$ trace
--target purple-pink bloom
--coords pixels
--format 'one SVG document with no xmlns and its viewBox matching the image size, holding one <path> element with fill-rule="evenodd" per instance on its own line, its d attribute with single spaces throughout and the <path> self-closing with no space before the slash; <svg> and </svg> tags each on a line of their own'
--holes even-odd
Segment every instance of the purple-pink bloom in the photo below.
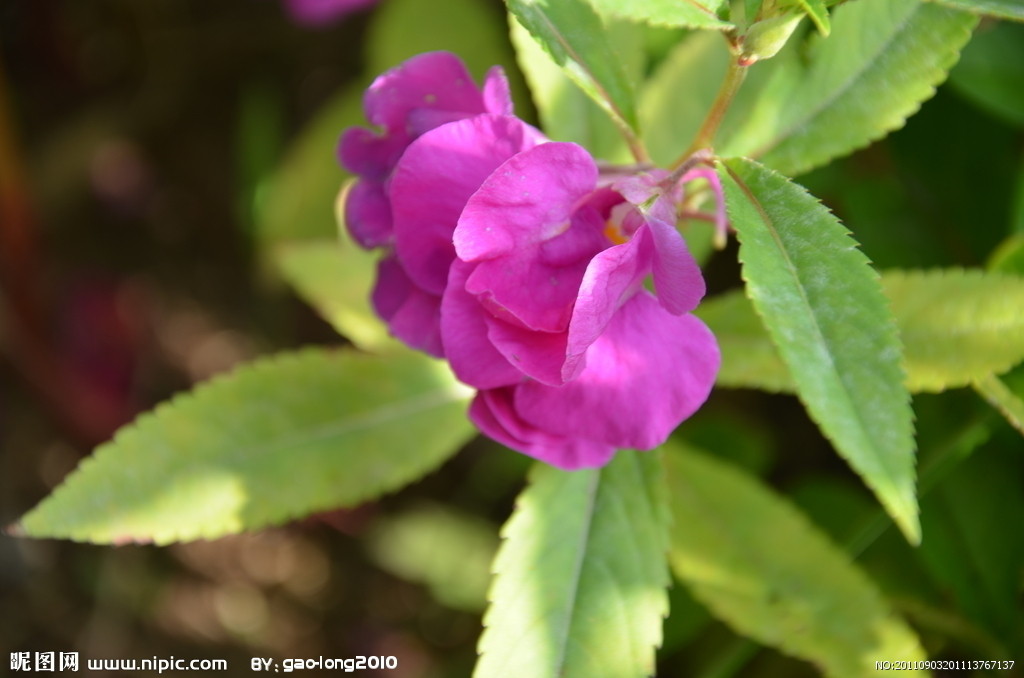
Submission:
<svg viewBox="0 0 1024 678">
<path fill-rule="evenodd" d="M 390 205 L 387 193 L 390 176 L 399 159 L 414 140 L 428 131 L 446 123 L 485 113 L 512 115 L 512 105 L 507 82 L 501 67 L 494 67 L 487 73 L 482 89 L 476 86 L 463 63 L 453 54 L 446 52 L 431 52 L 416 56 L 378 77 L 364 95 L 364 111 L 368 119 L 378 130 L 359 127 L 349 129 L 343 134 L 339 146 L 341 165 L 361 178 L 351 188 L 345 207 L 346 226 L 358 243 L 367 248 L 390 244 L 392 237 Z"/>
<path fill-rule="evenodd" d="M 499 71 L 492 71 L 482 89 L 477 89 L 456 57 L 443 52 L 419 56 L 378 79 L 366 96 L 367 116 L 381 131 L 358 128 L 345 133 L 340 147 L 343 164 L 361 177 L 347 196 L 346 217 L 351 234 L 365 247 L 386 246 L 372 303 L 396 336 L 415 348 L 447 358 L 458 378 L 479 390 L 469 415 L 484 433 L 508 446 L 564 469 L 604 465 L 619 448 L 652 449 L 707 399 L 720 363 L 719 351 L 712 333 L 691 313 L 706 291 L 700 270 L 674 226 L 683 183 L 660 170 L 612 180 L 602 177 L 593 158 L 579 145 L 547 141 L 540 132 L 512 116 L 507 86 Z M 714 176 L 699 168 L 682 177 L 707 177 L 717 192 Z"/>
<path fill-rule="evenodd" d="M 494 171 L 466 204 L 454 234 L 456 252 L 442 306 L 441 334 L 451 366 L 460 379 L 482 390 L 471 409 L 471 417 L 485 433 L 516 449 L 566 469 L 604 464 L 618 447 L 649 449 L 659 444 L 708 397 L 720 360 L 714 337 L 700 321 L 688 314 L 704 295 L 704 279 L 678 232 L 667 221 L 675 222 L 673 196 L 664 194 L 656 176 L 640 175 L 599 188 L 597 166 L 585 150 L 573 144 L 551 142 L 522 151 Z M 642 287 L 647 276 L 653 277 L 657 298 Z"/>
<path fill-rule="evenodd" d="M 350 189 L 345 206 L 346 227 L 362 247 L 389 247 L 392 252 L 379 264 L 378 281 L 371 300 L 398 339 L 438 357 L 443 356 L 439 327 L 440 300 L 454 252 L 450 239 L 463 204 L 492 170 L 513 154 L 544 139 L 540 133 L 510 115 L 512 108 L 507 82 L 500 67 L 491 68 L 482 88 L 477 88 L 462 62 L 453 53 L 436 52 L 419 55 L 377 78 L 364 96 L 364 107 L 368 120 L 380 129 L 352 128 L 343 135 L 338 149 L 343 166 L 361 177 Z"/>
<path fill-rule="evenodd" d="M 285 0 L 284 6 L 291 19 L 297 24 L 314 28 L 329 25 L 356 11 L 375 4 L 379 0 Z"/>
</svg>

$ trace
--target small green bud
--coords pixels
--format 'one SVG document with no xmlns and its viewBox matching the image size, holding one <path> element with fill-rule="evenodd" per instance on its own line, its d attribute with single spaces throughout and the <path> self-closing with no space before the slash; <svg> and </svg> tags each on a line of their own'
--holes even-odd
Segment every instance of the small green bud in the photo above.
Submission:
<svg viewBox="0 0 1024 678">
<path fill-rule="evenodd" d="M 771 58 L 779 52 L 793 33 L 803 17 L 803 12 L 769 18 L 758 22 L 752 25 L 744 38 L 739 59 L 740 65 L 748 66 L 760 60 Z"/>
</svg>

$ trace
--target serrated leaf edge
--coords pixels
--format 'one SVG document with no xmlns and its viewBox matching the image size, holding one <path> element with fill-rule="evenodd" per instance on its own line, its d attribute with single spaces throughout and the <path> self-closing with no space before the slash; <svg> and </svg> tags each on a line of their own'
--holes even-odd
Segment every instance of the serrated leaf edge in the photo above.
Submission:
<svg viewBox="0 0 1024 678">
<path fill-rule="evenodd" d="M 294 351 L 282 352 L 239 365 L 200 384 L 192 389 L 178 393 L 149 410 L 142 413 L 134 420 L 117 430 L 111 440 L 101 444 L 61 481 L 53 491 L 19 520 L 7 529 L 23 537 L 65 539 L 73 542 L 99 544 L 116 542 L 90 539 L 79 534 L 65 534 L 53 533 L 29 534 L 24 525 L 25 520 L 50 503 L 57 500 L 69 483 L 88 468 L 97 463 L 100 455 L 110 454 L 126 436 L 135 435 L 139 428 L 163 419 L 183 404 L 199 398 L 209 398 L 210 390 L 222 389 L 234 382 L 240 372 L 245 372 L 247 377 L 255 379 L 260 374 L 286 363 L 297 363 L 318 355 L 327 355 L 336 352 L 315 347 L 308 347 Z M 352 501 L 341 504 L 314 506 L 307 510 L 293 511 L 274 517 L 267 515 L 247 521 L 247 526 L 241 531 L 228 533 L 215 529 L 200 529 L 193 532 L 174 530 L 148 538 L 138 538 L 126 535 L 123 541 L 133 543 L 151 543 L 159 545 L 200 540 L 210 540 L 233 534 L 251 532 L 286 523 L 321 511 L 355 506 L 370 499 L 389 495 L 405 487 L 408 483 L 433 472 L 436 468 L 425 473 L 387 485 L 380 491 L 366 491 L 356 495 Z M 409 408 L 409 413 L 464 398 L 465 392 L 456 388 L 440 388 L 415 398 L 419 407 Z M 461 446 L 457 444 L 451 453 L 456 453 Z M 437 467 L 448 459 L 443 457 Z"/>
</svg>

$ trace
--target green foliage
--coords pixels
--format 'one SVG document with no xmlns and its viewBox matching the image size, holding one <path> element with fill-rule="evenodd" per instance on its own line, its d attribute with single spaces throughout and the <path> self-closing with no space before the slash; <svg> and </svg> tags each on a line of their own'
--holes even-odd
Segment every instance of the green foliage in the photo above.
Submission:
<svg viewBox="0 0 1024 678">
<path fill-rule="evenodd" d="M 624 133 L 634 136 L 638 125 L 633 82 L 615 46 L 604 29 L 600 18 L 584 0 L 506 0 L 509 10 L 574 82 L 580 87 L 615 120 Z"/>
<path fill-rule="evenodd" d="M 733 26 L 721 18 L 728 13 L 728 3 L 724 0 L 694 0 L 687 2 L 679 2 L 675 0 L 646 0 L 642 3 L 631 0 L 589 0 L 590 4 L 604 17 L 620 17 L 661 26 L 724 30 Z"/>
<path fill-rule="evenodd" d="M 956 89 L 977 104 L 1015 125 L 1024 126 L 1024 26 L 1000 22 L 979 28 L 971 42 L 963 49 L 960 61 L 950 74 L 950 80 Z M 1024 2 L 1018 4 L 1024 18 Z"/>
<path fill-rule="evenodd" d="M 362 87 L 354 86 L 343 90 L 326 104 L 292 144 L 276 172 L 258 193 L 255 213 L 258 233 L 262 241 L 271 246 L 280 241 L 333 237 L 337 229 L 334 208 L 335 199 L 345 178 L 350 176 L 339 166 L 335 151 L 340 132 L 345 126 L 363 124 L 364 120 L 361 107 Z"/>
<path fill-rule="evenodd" d="M 369 547 L 376 561 L 385 569 L 402 578 L 426 585 L 434 597 L 444 605 L 473 612 L 484 610 L 490 577 L 489 567 L 498 546 L 498 537 L 491 525 L 479 518 L 436 505 L 418 507 L 379 522 L 370 536 Z"/>
<path fill-rule="evenodd" d="M 1024 316 L 1019 312 L 1024 304 L 1024 277 L 973 270 L 945 269 L 930 271 L 891 271 L 882 274 L 882 286 L 890 300 L 904 346 L 907 386 L 911 392 L 936 392 L 969 385 L 975 382 L 988 383 L 989 377 L 1003 372 L 1024 360 Z M 771 343 L 762 323 L 742 293 L 732 292 L 709 299 L 696 312 L 715 332 L 724 356 L 717 383 L 729 387 L 750 387 L 776 392 L 793 391 L 792 379 Z"/>
<path fill-rule="evenodd" d="M 961 10 L 994 17 L 1019 21 L 1024 21 L 1024 3 L 1019 0 L 934 0 L 945 5 Z"/>
<path fill-rule="evenodd" d="M 478 0 L 446 0 L 442 2 L 423 2 L 419 0 L 390 0 L 380 5 L 366 43 L 368 72 L 374 77 L 417 54 L 437 50 L 451 51 L 463 59 L 478 82 L 494 64 L 502 65 L 510 77 L 516 98 L 522 95 L 521 82 L 516 76 L 515 62 L 506 34 L 502 15 Z"/>
<path fill-rule="evenodd" d="M 877 495 L 912 543 L 920 539 L 914 490 L 914 451 L 912 413 L 901 366 L 901 348 L 895 325 L 875 273 L 840 223 L 808 193 L 782 176 L 746 159 L 725 160 L 720 169 L 731 221 L 741 245 L 739 255 L 749 295 L 789 369 L 804 406 L 836 448 Z"/>
<path fill-rule="evenodd" d="M 713 330 L 719 345 L 723 361 L 716 379 L 717 386 L 737 388 L 753 387 L 771 392 L 794 392 L 794 386 L 789 371 L 769 337 L 762 320 L 756 313 L 748 298 L 740 291 L 718 295 L 703 302 L 694 312 Z"/>
<path fill-rule="evenodd" d="M 342 335 L 364 350 L 375 350 L 400 348 L 372 308 L 369 299 L 371 285 L 375 272 L 374 257 L 356 247 L 348 238 L 342 237 L 340 243 L 336 240 L 310 240 L 282 243 L 273 249 L 272 256 L 282 277 L 293 289 Z"/>
<path fill-rule="evenodd" d="M 490 596 L 492 603 L 484 618 L 486 628 L 478 646 L 481 654 L 474 675 L 480 678 L 522 677 L 547 678 L 638 678 L 654 672 L 654 649 L 660 644 L 662 619 L 667 613 L 666 531 L 668 524 L 667 501 L 659 454 L 623 451 L 605 468 L 565 472 L 539 463 L 532 471 L 530 485 L 519 497 L 515 513 L 503 529 L 503 542 L 494 565 L 496 573 Z"/>
<path fill-rule="evenodd" d="M 553 140 L 575 142 L 585 147 L 596 157 L 613 162 L 628 162 L 630 158 L 628 147 L 615 124 L 604 110 L 576 85 L 518 21 L 510 19 L 511 36 L 519 65 L 530 86 L 530 90 L 545 134 Z"/>
<path fill-rule="evenodd" d="M 924 653 L 912 630 L 896 617 L 872 582 L 845 555 L 788 502 L 751 477 L 694 450 L 674 448 L 665 456 L 673 519 L 670 560 L 674 572 L 715 615 L 746 636 L 818 665 L 828 677 L 875 676 L 875 661 L 882 657 L 904 660 L 924 660 Z"/>
<path fill-rule="evenodd" d="M 866 145 L 898 127 L 929 98 L 955 61 L 977 20 L 973 15 L 912 0 L 861 0 L 836 9 L 833 18 L 834 29 L 827 39 L 816 36 L 810 38 L 806 58 L 792 53 L 780 63 L 743 124 L 721 144 L 722 155 L 745 155 L 762 159 L 765 164 L 789 175 L 799 174 Z"/>
<path fill-rule="evenodd" d="M 797 0 L 797 4 L 801 7 L 814 24 L 821 35 L 827 37 L 831 32 L 831 24 L 826 3 L 822 0 Z"/>
<path fill-rule="evenodd" d="M 99 543 L 152 542 L 159 544 L 203 538 L 208 539 L 280 523 L 320 510 L 357 505 L 399 488 L 432 471 L 456 451 L 473 432 L 464 414 L 465 388 L 456 383 L 442 364 L 412 352 L 376 357 L 355 353 L 311 349 L 251 363 L 156 408 L 119 432 L 114 440 L 99 447 L 58 489 L 22 519 L 20 527 L 28 536 L 65 538 Z"/>
<path fill-rule="evenodd" d="M 884 275 L 883 283 L 898 321 L 905 346 L 909 388 L 915 391 L 939 391 L 969 384 L 976 379 L 1003 372 L 1024 359 L 1024 278 L 1010 275 L 953 269 L 927 272 L 891 272 Z"/>
<path fill-rule="evenodd" d="M 988 375 L 975 381 L 974 387 L 987 401 L 1001 413 L 1011 425 L 1024 435 L 1024 398 L 1017 392 L 998 377 L 994 375 Z"/>
<path fill-rule="evenodd" d="M 696 135 L 725 75 L 729 54 L 724 40 L 717 33 L 697 32 L 687 37 L 674 47 L 653 75 L 645 82 L 640 99 L 640 115 L 644 141 L 656 163 L 666 166 L 676 158 Z"/>
<path fill-rule="evenodd" d="M 1001 652 L 1003 658 L 1011 658 L 1012 644 L 1024 642 L 1021 612 L 1016 600 L 1021 569 L 1024 565 L 1024 541 L 1007 537 L 1005 529 L 1007 524 L 1019 524 L 1024 518 L 1024 488 L 1019 481 L 1024 473 L 1024 458 L 1015 449 L 989 445 L 960 464 L 930 496 L 922 499 L 922 525 L 924 536 L 920 555 L 929 572 L 947 590 L 951 591 L 965 614 L 987 629 L 991 636 L 1008 644 Z"/>
</svg>

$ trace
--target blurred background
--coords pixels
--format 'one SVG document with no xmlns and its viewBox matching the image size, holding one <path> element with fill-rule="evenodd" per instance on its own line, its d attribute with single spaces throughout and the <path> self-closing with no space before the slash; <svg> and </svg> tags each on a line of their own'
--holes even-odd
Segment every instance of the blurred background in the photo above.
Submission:
<svg viewBox="0 0 1024 678">
<path fill-rule="evenodd" d="M 0 0 L 0 523 L 9 524 L 36 504 L 96 445 L 143 410 L 246 359 L 302 345 L 345 343 L 278 280 L 266 254 L 280 240 L 333 235 L 333 197 L 345 176 L 334 162 L 334 143 L 343 126 L 359 122 L 359 94 L 375 73 L 420 50 L 447 47 L 463 56 L 478 79 L 493 62 L 510 69 L 519 115 L 534 118 L 508 44 L 501 0 L 386 0 L 333 5 L 326 0 Z M 11 651 L 78 651 L 85 658 L 226 658 L 236 673 L 249 672 L 250 657 L 397 655 L 402 678 L 468 676 L 473 665 L 490 560 L 528 463 L 526 458 L 477 440 L 439 471 L 398 494 L 355 510 L 333 512 L 258 534 L 167 547 L 105 546 L 0 538 L 0 653 Z M 919 419 L 925 542 L 916 552 L 908 548 L 792 398 L 722 389 L 681 432 L 688 441 L 753 469 L 794 500 L 862 564 L 918 630 L 933 658 L 1023 658 L 1024 546 L 1013 528 L 1024 521 L 1024 444 L 972 391 L 916 398 Z M 1024 231 L 1024 37 L 1021 27 L 984 22 L 953 77 L 908 125 L 889 139 L 801 180 L 840 215 L 879 267 L 984 266 L 1004 238 Z M 814 668 L 732 635 L 677 585 L 658 674 L 668 676 L 811 676 Z M 712 294 L 739 285 L 734 245 L 710 259 L 708 273 Z"/>
</svg>

